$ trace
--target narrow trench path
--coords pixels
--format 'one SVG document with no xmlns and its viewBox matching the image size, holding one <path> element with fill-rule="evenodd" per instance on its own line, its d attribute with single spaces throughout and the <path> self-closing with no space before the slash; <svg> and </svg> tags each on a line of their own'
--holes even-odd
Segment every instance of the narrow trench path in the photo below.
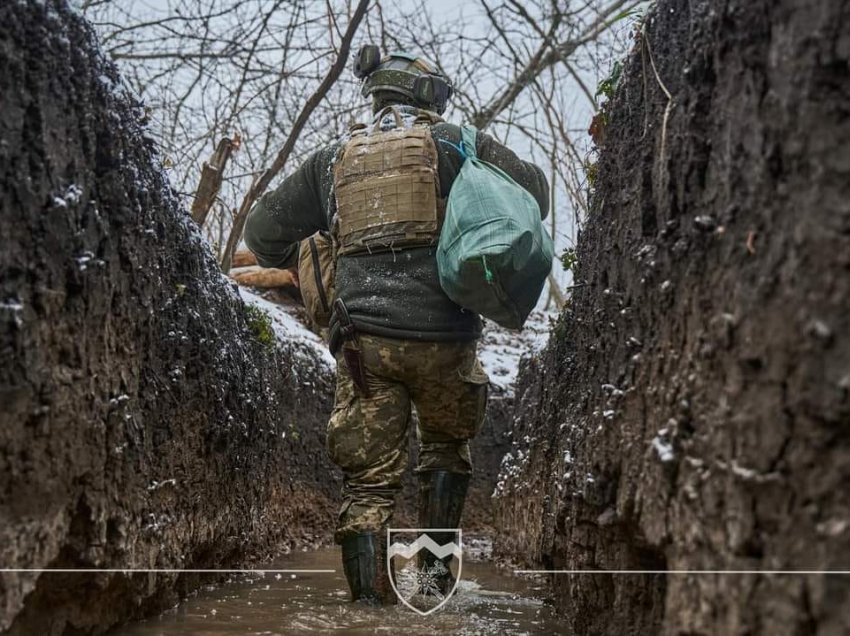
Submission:
<svg viewBox="0 0 850 636">
<path fill-rule="evenodd" d="M 370 608 L 350 603 L 337 547 L 329 547 L 316 551 L 291 553 L 268 565 L 269 569 L 333 569 L 334 574 L 256 574 L 202 589 L 176 607 L 156 617 L 127 625 L 112 632 L 114 636 L 169 636 L 173 635 L 210 636 L 237 634 L 287 635 L 292 634 L 403 634 L 407 636 L 438 634 L 482 635 L 487 634 L 509 635 L 561 633 L 552 609 L 545 601 L 545 584 L 541 578 L 513 575 L 509 569 L 498 567 L 489 557 L 489 550 L 465 551 L 461 582 L 453 598 L 436 613 L 422 617 L 402 605 L 383 608 Z"/>
</svg>

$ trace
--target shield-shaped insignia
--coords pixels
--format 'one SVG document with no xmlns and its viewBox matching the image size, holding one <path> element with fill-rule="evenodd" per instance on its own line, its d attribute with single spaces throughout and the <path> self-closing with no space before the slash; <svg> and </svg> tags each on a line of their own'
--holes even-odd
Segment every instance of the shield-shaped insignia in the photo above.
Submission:
<svg viewBox="0 0 850 636">
<path fill-rule="evenodd" d="M 457 589 L 462 567 L 462 531 L 458 528 L 449 529 L 441 528 L 413 529 L 409 528 L 397 529 L 387 528 L 387 564 L 391 584 L 400 601 L 409 608 L 423 616 L 436 611 L 445 605 Z"/>
</svg>

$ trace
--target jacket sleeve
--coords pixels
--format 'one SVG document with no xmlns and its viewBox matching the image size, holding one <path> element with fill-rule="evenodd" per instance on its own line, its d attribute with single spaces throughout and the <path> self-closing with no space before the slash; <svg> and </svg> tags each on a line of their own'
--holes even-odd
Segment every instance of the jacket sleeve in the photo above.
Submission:
<svg viewBox="0 0 850 636">
<path fill-rule="evenodd" d="M 545 219 L 549 210 L 549 184 L 542 170 L 533 163 L 521 160 L 513 151 L 498 142 L 488 134 L 478 131 L 476 139 L 476 153 L 479 159 L 495 165 L 506 173 L 534 197 L 540 207 L 541 219 Z M 461 136 L 460 127 L 453 124 L 443 123 L 433 126 L 432 131 L 438 150 L 441 194 L 446 198 L 462 164 L 462 159 L 453 145 L 459 145 Z"/>
<path fill-rule="evenodd" d="M 337 149 L 335 145 L 318 151 L 312 155 L 293 173 L 284 179 L 276 189 L 262 196 L 249 213 L 246 223 L 244 236 L 246 245 L 257 257 L 258 263 L 263 267 L 289 268 L 297 265 L 298 242 L 320 230 L 327 230 L 333 204 L 333 187 L 332 168 Z"/>
</svg>

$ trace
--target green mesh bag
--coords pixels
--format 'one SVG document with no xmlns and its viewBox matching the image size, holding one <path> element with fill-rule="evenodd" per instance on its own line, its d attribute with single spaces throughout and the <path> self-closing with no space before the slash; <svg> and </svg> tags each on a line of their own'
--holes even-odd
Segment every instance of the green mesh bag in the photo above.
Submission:
<svg viewBox="0 0 850 636">
<path fill-rule="evenodd" d="M 476 157 L 476 128 L 464 126 L 459 151 L 465 160 L 449 194 L 445 219 L 438 245 L 437 261 L 441 287 L 454 302 L 507 328 L 520 329 L 537 302 L 551 268 L 554 251 L 553 241 L 542 224 L 539 207 L 533 196 L 497 167 Z"/>
</svg>

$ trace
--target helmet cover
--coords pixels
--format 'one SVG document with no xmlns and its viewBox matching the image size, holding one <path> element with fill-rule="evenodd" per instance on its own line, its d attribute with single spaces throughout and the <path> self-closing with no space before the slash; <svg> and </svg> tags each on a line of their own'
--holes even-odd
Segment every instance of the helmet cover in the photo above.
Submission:
<svg viewBox="0 0 850 636">
<path fill-rule="evenodd" d="M 379 95 L 386 102 L 400 101 L 428 109 L 442 114 L 453 91 L 451 84 L 446 78 L 423 59 L 404 52 L 393 52 L 382 59 L 378 65 L 366 75 L 362 85 L 361 92 L 364 97 L 372 96 L 377 102 Z"/>
</svg>

